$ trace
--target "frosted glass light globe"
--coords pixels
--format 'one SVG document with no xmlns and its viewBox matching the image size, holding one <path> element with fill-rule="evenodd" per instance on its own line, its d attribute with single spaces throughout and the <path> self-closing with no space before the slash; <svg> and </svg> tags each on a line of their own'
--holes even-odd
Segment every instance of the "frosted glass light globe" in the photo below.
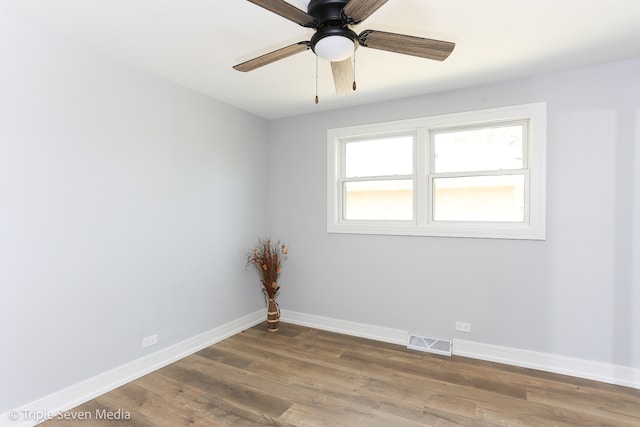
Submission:
<svg viewBox="0 0 640 427">
<path fill-rule="evenodd" d="M 337 62 L 344 60 L 352 56 L 354 49 L 354 42 L 347 37 L 339 35 L 331 35 L 333 36 L 328 36 L 321 39 L 315 45 L 314 50 L 317 56 L 328 61 Z"/>
</svg>

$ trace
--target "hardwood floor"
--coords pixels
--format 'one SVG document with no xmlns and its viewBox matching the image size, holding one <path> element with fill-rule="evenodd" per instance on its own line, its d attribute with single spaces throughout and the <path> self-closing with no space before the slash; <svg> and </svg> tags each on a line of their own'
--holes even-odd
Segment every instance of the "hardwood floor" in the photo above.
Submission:
<svg viewBox="0 0 640 427">
<path fill-rule="evenodd" d="M 42 424 L 47 427 L 74 425 L 93 426 L 205 426 L 230 425 L 329 426 L 640 426 L 640 390 L 460 357 L 444 357 L 409 350 L 403 347 L 289 324 L 281 324 L 279 333 L 267 333 L 266 323 L 250 329 L 99 397 L 66 413 L 67 418 L 82 416 L 92 419 L 80 421 L 54 419 Z M 110 415 L 127 420 L 104 419 Z"/>
</svg>

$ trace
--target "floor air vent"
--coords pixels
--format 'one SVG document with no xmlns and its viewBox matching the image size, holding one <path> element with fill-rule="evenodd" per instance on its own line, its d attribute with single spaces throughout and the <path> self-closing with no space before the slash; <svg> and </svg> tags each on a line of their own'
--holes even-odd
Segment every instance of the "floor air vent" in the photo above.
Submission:
<svg viewBox="0 0 640 427">
<path fill-rule="evenodd" d="M 415 350 L 433 353 L 442 355 L 451 356 L 452 354 L 452 341 L 425 337 L 409 334 L 407 348 Z"/>
</svg>

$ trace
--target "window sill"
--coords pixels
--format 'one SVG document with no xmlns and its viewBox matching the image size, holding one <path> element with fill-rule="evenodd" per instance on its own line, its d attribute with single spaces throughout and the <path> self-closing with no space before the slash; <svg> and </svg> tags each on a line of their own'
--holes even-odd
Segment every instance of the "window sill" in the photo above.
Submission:
<svg viewBox="0 0 640 427">
<path fill-rule="evenodd" d="M 406 236 L 437 237 L 472 238 L 510 239 L 519 240 L 546 240 L 545 232 L 524 225 L 495 225 L 495 224 L 479 226 L 469 226 L 435 225 L 427 226 L 405 225 L 395 225 L 393 226 L 377 224 L 370 224 L 341 223 L 337 224 L 327 224 L 327 233 L 349 234 L 391 235 Z"/>
</svg>

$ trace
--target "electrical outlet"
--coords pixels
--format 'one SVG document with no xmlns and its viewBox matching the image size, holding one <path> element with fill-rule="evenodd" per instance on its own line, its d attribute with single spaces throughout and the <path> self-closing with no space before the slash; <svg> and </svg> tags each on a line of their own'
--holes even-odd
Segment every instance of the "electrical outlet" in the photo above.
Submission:
<svg viewBox="0 0 640 427">
<path fill-rule="evenodd" d="M 470 323 L 460 322 L 456 322 L 455 327 L 457 332 L 458 331 L 469 333 L 471 332 L 471 325 Z"/>
<path fill-rule="evenodd" d="M 158 343 L 158 339 L 157 334 L 152 335 L 147 337 L 144 337 L 142 341 L 142 347 L 144 348 L 155 345 Z"/>
</svg>

